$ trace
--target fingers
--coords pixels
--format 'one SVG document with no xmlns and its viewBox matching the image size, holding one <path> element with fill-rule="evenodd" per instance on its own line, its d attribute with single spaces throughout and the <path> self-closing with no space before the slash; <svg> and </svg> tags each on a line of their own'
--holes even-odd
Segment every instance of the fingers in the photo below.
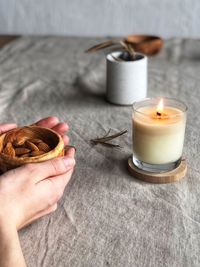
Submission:
<svg viewBox="0 0 200 267">
<path fill-rule="evenodd" d="M 74 147 L 70 147 L 70 145 L 68 150 L 67 148 L 67 151 L 65 153 L 66 156 L 74 158 L 75 157 L 75 153 L 76 151 Z"/>
<path fill-rule="evenodd" d="M 36 192 L 40 192 L 39 193 L 38 199 L 40 197 L 44 198 L 43 202 L 41 199 L 40 203 L 42 203 L 48 206 L 52 206 L 55 203 L 62 197 L 64 190 L 70 179 L 72 175 L 74 168 L 74 166 L 66 172 L 60 175 L 54 176 L 43 180 L 36 184 Z M 70 148 L 66 153 L 66 156 L 69 157 L 74 158 L 75 153 L 75 149 L 74 148 Z"/>
<path fill-rule="evenodd" d="M 74 164 L 72 164 L 73 167 L 66 167 L 66 162 L 64 162 L 65 167 L 65 172 L 59 175 L 52 175 L 61 171 L 57 171 L 54 173 L 55 170 L 51 171 L 47 170 L 52 168 L 51 164 L 58 164 L 57 168 L 59 166 L 60 162 L 67 161 L 67 166 L 69 166 L 70 159 L 75 162 L 73 158 L 75 153 L 74 148 L 70 148 L 67 152 L 65 157 L 55 159 L 51 161 L 36 164 L 32 164 L 41 167 L 41 165 L 46 165 L 44 169 L 40 169 L 39 172 L 46 170 L 45 179 L 41 180 L 33 185 L 31 196 L 30 195 L 31 201 L 31 206 L 30 211 L 31 209 L 30 217 L 25 220 L 21 226 L 19 224 L 19 229 L 27 225 L 41 217 L 49 213 L 53 212 L 56 208 L 56 204 L 62 196 L 65 188 L 69 181 L 72 175 L 74 169 Z M 15 169 L 15 179 L 19 177 L 19 173 L 17 173 L 20 168 Z M 31 178 L 26 176 L 26 181 Z M 49 174 L 51 173 L 50 177 L 46 178 Z M 33 173 L 29 174 L 32 176 Z M 28 166 L 28 165 L 24 167 L 26 168 Z M 50 166 L 47 164 L 50 163 Z M 38 207 L 37 209 L 34 207 Z"/>
<path fill-rule="evenodd" d="M 60 123 L 58 118 L 54 116 L 50 116 L 52 117 L 48 117 L 41 120 L 37 122 L 36 123 L 37 127 L 38 126 L 44 127 L 51 128 L 55 131 L 62 135 L 64 135 L 64 133 L 69 129 L 69 125 L 68 127 L 67 123 Z"/>
<path fill-rule="evenodd" d="M 56 124 L 53 128 L 52 126 L 52 129 L 62 135 L 69 129 L 68 125 L 65 123 L 60 123 Z"/>
<path fill-rule="evenodd" d="M 62 136 L 65 145 L 67 145 L 69 142 L 69 136 L 68 138 L 65 134 L 65 132 L 69 130 L 69 127 L 67 123 L 60 123 L 58 118 L 54 116 L 52 116 L 39 120 L 41 121 L 36 122 L 37 127 L 38 126 L 50 128 L 58 133 Z"/>
<path fill-rule="evenodd" d="M 51 206 L 55 203 L 59 201 L 63 194 L 65 188 L 69 181 L 71 177 L 73 172 L 73 168 L 72 168 L 65 173 L 57 176 L 47 178 L 40 182 L 36 185 L 36 192 L 40 192 L 38 194 L 38 198 L 41 198 L 41 202 L 40 200 L 41 205 L 46 205 L 46 208 Z"/>
<path fill-rule="evenodd" d="M 44 179 L 49 177 L 61 175 L 69 170 L 74 167 L 75 163 L 75 162 L 74 158 L 70 157 L 67 154 L 66 156 L 58 158 L 41 163 L 36 164 L 39 166 L 35 166 L 37 169 L 38 177 L 37 174 L 34 180 L 36 181 L 34 182 L 38 182 Z M 36 165 L 35 163 L 34 165 Z"/>
<path fill-rule="evenodd" d="M 57 117 L 53 116 L 49 117 L 42 119 L 37 122 L 36 123 L 37 127 L 38 126 L 44 127 L 51 128 L 58 124 L 59 123 L 59 119 Z"/>
<path fill-rule="evenodd" d="M 69 128 L 67 124 L 65 123 L 59 123 L 53 127 L 52 130 L 56 131 L 58 133 L 62 136 L 65 146 L 68 145 L 69 141 L 69 137 L 65 135 L 66 132 Z"/>
<path fill-rule="evenodd" d="M 64 135 L 65 136 L 62 136 L 64 143 L 65 146 L 69 144 L 69 137 Z"/>
<path fill-rule="evenodd" d="M 4 124 L 0 125 L 0 134 L 8 131 L 17 127 L 17 125 L 13 123 L 9 123 L 11 124 Z"/>
<path fill-rule="evenodd" d="M 11 170 L 5 173 L 4 176 L 11 177 L 13 176 L 17 178 L 17 179 L 29 181 L 34 184 L 38 183 L 40 181 L 49 177 L 56 176 L 62 174 L 66 172 L 70 169 L 74 167 L 75 163 L 75 161 L 73 157 L 69 157 L 68 154 L 66 156 L 57 158 L 40 163 L 28 164 L 22 166 L 16 169 Z"/>
</svg>

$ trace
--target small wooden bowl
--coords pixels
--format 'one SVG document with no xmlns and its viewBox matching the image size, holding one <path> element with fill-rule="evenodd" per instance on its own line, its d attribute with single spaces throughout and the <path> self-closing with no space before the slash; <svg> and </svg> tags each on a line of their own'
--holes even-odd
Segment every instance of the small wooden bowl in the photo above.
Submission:
<svg viewBox="0 0 200 267">
<path fill-rule="evenodd" d="M 32 163 L 36 163 L 46 161 L 64 155 L 64 143 L 62 138 L 59 134 L 52 130 L 48 128 L 41 127 L 33 125 L 34 126 L 30 126 L 19 128 L 14 129 L 9 131 L 5 133 L 0 136 L 0 171 L 2 172 L 6 172 L 6 171 L 20 166 L 25 164 Z M 20 158 L 22 157 L 13 157 L 6 154 L 2 153 L 3 148 L 8 141 L 10 142 L 14 141 L 17 135 L 21 137 L 21 138 L 34 139 L 40 139 L 46 143 L 47 144 L 48 144 L 51 149 L 50 151 L 44 154 L 36 156 L 28 157 Z"/>
<path fill-rule="evenodd" d="M 146 55 L 154 55 L 158 53 L 160 53 L 159 52 L 163 46 L 163 39 L 157 36 L 143 35 L 129 35 L 124 41 L 127 43 L 131 44 L 136 52 L 138 52 L 142 53 Z"/>
</svg>

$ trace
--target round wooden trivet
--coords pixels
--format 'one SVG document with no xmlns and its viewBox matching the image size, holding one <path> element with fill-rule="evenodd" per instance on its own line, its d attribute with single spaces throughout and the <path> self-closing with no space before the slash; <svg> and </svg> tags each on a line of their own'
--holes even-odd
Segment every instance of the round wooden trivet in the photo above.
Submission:
<svg viewBox="0 0 200 267">
<path fill-rule="evenodd" d="M 187 165 L 186 160 L 182 160 L 179 166 L 175 169 L 171 171 L 162 173 L 152 173 L 144 171 L 139 169 L 134 165 L 132 161 L 132 157 L 129 157 L 128 162 L 128 168 L 132 176 L 133 176 L 138 179 L 148 182 L 153 183 L 160 183 L 158 184 L 165 183 L 170 183 L 175 182 L 180 180 L 186 175 L 187 169 Z"/>
</svg>

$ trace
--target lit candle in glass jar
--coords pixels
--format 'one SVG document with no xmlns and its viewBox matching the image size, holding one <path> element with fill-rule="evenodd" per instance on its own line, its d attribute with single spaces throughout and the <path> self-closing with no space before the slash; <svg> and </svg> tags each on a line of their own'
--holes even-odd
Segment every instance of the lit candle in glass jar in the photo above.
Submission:
<svg viewBox="0 0 200 267">
<path fill-rule="evenodd" d="M 181 160 L 183 148 L 186 122 L 186 115 L 187 107 L 182 102 L 172 99 L 167 98 L 165 99 L 147 99 L 133 104 L 133 114 L 132 118 L 133 126 L 133 162 L 138 168 L 152 172 L 159 172 L 171 170 L 178 166 Z"/>
</svg>

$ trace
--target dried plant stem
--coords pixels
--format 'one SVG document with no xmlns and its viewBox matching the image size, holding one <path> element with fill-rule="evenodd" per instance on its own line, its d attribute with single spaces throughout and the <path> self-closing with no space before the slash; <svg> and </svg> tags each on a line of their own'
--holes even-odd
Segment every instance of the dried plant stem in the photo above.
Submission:
<svg viewBox="0 0 200 267">
<path fill-rule="evenodd" d="M 104 42 L 91 47 L 91 48 L 88 49 L 84 52 L 95 52 L 101 49 L 102 49 L 115 45 L 120 43 L 118 41 L 114 41 L 110 40 L 105 42 Z"/>
<path fill-rule="evenodd" d="M 128 132 L 126 131 L 128 130 L 124 130 L 112 135 L 109 135 L 111 131 L 111 129 L 109 129 L 109 131 L 102 137 L 89 140 L 95 145 L 99 144 L 110 147 L 118 147 L 119 149 L 120 145 L 111 143 L 107 143 L 110 141 Z"/>
<path fill-rule="evenodd" d="M 135 52 L 133 48 L 130 44 L 127 44 L 127 48 L 129 53 L 132 60 L 135 60 L 136 58 Z"/>
<path fill-rule="evenodd" d="M 114 51 L 120 50 L 125 51 L 129 54 L 131 60 L 136 60 L 135 51 L 133 47 L 130 43 L 125 42 L 121 40 L 119 41 L 114 41 L 111 40 L 104 42 L 94 46 L 85 51 L 86 52 L 95 52 L 99 50 L 107 48 L 112 46 L 116 46 L 115 47 Z M 113 56 L 114 59 L 118 61 L 125 61 L 125 59 L 121 58 L 117 58 Z"/>
</svg>

